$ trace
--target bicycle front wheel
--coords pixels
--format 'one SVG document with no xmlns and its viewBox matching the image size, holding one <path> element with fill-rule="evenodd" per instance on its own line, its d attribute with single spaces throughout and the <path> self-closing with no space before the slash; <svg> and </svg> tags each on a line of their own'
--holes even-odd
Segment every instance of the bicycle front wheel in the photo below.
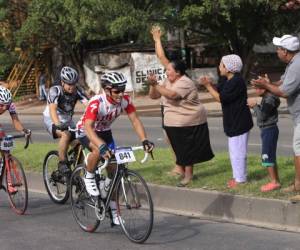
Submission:
<svg viewBox="0 0 300 250">
<path fill-rule="evenodd" d="M 71 202 L 72 212 L 75 220 L 82 230 L 89 232 L 94 232 L 98 227 L 100 222 L 97 217 L 95 211 L 95 203 L 91 199 L 91 198 L 87 192 L 83 179 L 85 174 L 86 170 L 83 164 L 79 164 L 71 176 L 70 185 Z"/>
<path fill-rule="evenodd" d="M 57 151 L 49 151 L 44 160 L 43 167 L 43 178 L 46 190 L 50 197 L 52 201 L 58 204 L 63 204 L 68 200 L 69 196 L 68 183 L 68 179 L 64 176 L 58 171 L 58 164 L 59 160 Z"/>
<path fill-rule="evenodd" d="M 6 166 L 6 186 L 11 206 L 16 213 L 19 214 L 24 214 L 27 208 L 28 202 L 28 188 L 25 173 L 23 169 L 22 165 L 18 159 L 12 156 L 9 160 L 9 166 Z"/>
<path fill-rule="evenodd" d="M 119 179 L 117 187 L 117 210 L 120 223 L 123 230 L 126 236 L 132 241 L 136 243 L 142 243 L 147 240 L 152 231 L 153 223 L 153 204 L 151 196 L 145 180 L 136 172 L 128 169 L 127 168 Z"/>
</svg>

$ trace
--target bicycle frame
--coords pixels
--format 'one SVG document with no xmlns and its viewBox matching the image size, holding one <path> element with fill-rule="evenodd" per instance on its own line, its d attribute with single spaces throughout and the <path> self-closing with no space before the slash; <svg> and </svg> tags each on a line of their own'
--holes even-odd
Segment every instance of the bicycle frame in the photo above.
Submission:
<svg viewBox="0 0 300 250">
<path fill-rule="evenodd" d="M 24 148 L 27 148 L 29 143 L 30 138 L 30 134 L 26 135 L 22 134 L 23 135 L 7 136 L 3 137 L 1 141 L 0 147 L 3 163 L 4 165 L 1 171 L 0 186 L 2 188 L 7 192 L 12 209 L 18 214 L 24 214 L 27 208 L 28 200 L 28 188 L 25 173 L 23 169 L 22 164 L 18 161 L 19 160 L 10 153 L 13 147 L 13 139 L 25 137 L 26 139 L 26 143 Z M 6 176 L 6 188 L 2 185 L 4 173 Z"/>
<path fill-rule="evenodd" d="M 110 160 L 105 160 L 103 164 L 102 165 L 100 161 L 97 167 L 99 176 L 103 175 L 102 173 L 106 167 L 110 164 L 116 164 L 116 168 L 114 176 L 110 185 L 110 187 L 107 195 L 105 199 L 99 196 L 98 199 L 102 200 L 104 203 L 104 208 L 105 212 L 109 212 L 109 203 L 111 200 L 114 191 L 117 187 L 117 184 L 122 176 L 124 172 L 127 168 L 126 165 L 128 164 L 118 164 L 116 160 Z M 146 162 L 148 157 L 149 153 L 145 152 L 144 157 L 141 161 L 141 163 L 142 163 Z M 139 146 L 130 148 L 134 151 L 137 150 L 144 150 L 142 146 Z M 87 163 L 88 152 L 87 154 L 83 149 L 84 160 L 85 158 L 85 163 Z M 124 184 L 122 181 L 123 191 L 124 189 Z"/>
<path fill-rule="evenodd" d="M 14 169 L 12 168 L 10 163 L 11 157 L 12 156 L 10 152 L 9 151 L 7 152 L 3 152 L 2 155 L 3 164 L 4 164 L 2 168 L 0 183 L 1 187 L 3 188 L 2 182 L 4 174 L 5 173 L 9 173 L 13 170 L 18 181 L 20 178 L 18 172 Z M 11 179 L 11 175 L 9 174 L 7 177 L 10 183 L 12 181 Z"/>
<path fill-rule="evenodd" d="M 76 159 L 71 159 L 73 160 L 72 165 L 76 167 L 81 162 L 81 158 L 84 157 L 84 159 L 86 158 L 86 154 L 83 149 L 83 147 L 80 143 L 79 141 L 76 141 L 77 144 L 71 147 L 73 148 L 68 151 L 68 155 L 71 155 L 74 150 L 75 156 L 76 154 Z M 75 141 L 74 139 L 73 143 Z"/>
<path fill-rule="evenodd" d="M 100 196 L 91 196 L 87 191 L 83 179 L 86 172 L 86 167 L 82 164 L 72 173 L 70 184 L 70 188 L 72 212 L 76 222 L 85 232 L 94 232 L 105 218 L 110 217 L 112 227 L 119 224 L 127 238 L 133 242 L 138 243 L 142 243 L 147 240 L 151 232 L 153 225 L 153 204 L 150 192 L 146 182 L 138 172 L 128 168 L 128 163 L 136 161 L 135 154 L 131 151 L 143 149 L 143 147 L 126 147 L 124 148 L 117 148 L 115 154 L 115 158 L 98 163 L 95 178 L 96 184 L 100 189 Z M 104 178 L 103 170 L 107 167 L 109 163 L 115 165 L 114 172 L 109 188 L 107 185 L 103 192 L 101 181 L 108 183 Z M 145 163 L 149 153 L 145 153 L 145 156 L 141 163 Z M 87 151 L 83 151 L 86 162 L 88 157 Z"/>
<path fill-rule="evenodd" d="M 3 185 L 2 185 L 4 173 L 10 173 L 11 169 L 11 163 L 10 165 L 11 157 L 12 157 L 11 150 L 0 150 L 2 159 L 3 161 L 3 166 L 1 171 L 0 182 L 0 188 L 4 189 Z M 12 139 L 22 138 L 26 136 L 23 134 L 21 135 L 19 135 L 11 136 Z M 26 142 L 24 148 L 25 149 L 27 148 L 29 144 L 30 136 L 27 136 L 26 138 Z M 20 178 L 18 172 L 14 169 L 13 169 L 17 179 L 19 180 Z M 11 175 L 8 175 L 9 181 L 11 181 Z"/>
</svg>

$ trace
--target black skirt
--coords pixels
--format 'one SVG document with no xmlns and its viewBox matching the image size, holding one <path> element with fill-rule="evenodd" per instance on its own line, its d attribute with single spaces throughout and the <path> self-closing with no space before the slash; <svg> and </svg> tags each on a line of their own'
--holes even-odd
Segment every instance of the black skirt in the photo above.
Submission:
<svg viewBox="0 0 300 250">
<path fill-rule="evenodd" d="M 207 123 L 195 126 L 179 127 L 173 127 L 163 126 L 166 132 L 176 156 L 176 164 L 183 166 L 187 166 L 202 162 L 208 161 L 214 157 L 214 155 L 211 148 L 209 136 L 209 132 Z"/>
</svg>

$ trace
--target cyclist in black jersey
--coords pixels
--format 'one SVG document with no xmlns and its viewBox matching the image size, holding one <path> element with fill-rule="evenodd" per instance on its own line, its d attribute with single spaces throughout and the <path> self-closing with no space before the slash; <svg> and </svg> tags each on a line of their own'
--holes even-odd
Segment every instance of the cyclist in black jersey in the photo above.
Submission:
<svg viewBox="0 0 300 250">
<path fill-rule="evenodd" d="M 74 109 L 76 104 L 78 100 L 85 104 L 88 100 L 87 96 L 75 85 L 78 81 L 78 72 L 74 69 L 70 67 L 66 66 L 62 68 L 60 75 L 61 85 L 52 86 L 49 91 L 47 101 L 47 105 L 43 113 L 44 121 L 47 131 L 51 134 L 54 139 L 60 138 L 59 143 L 59 162 L 58 166 L 59 170 L 62 174 L 66 175 L 70 174 L 70 169 L 68 166 L 66 155 L 69 145 L 72 139 L 72 134 L 68 130 L 69 127 L 75 127 L 75 123 L 72 119 L 74 113 Z"/>
</svg>

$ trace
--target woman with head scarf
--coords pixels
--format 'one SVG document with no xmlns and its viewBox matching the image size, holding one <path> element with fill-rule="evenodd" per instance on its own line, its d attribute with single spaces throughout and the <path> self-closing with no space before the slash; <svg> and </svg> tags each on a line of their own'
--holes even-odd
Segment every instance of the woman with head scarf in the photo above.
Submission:
<svg viewBox="0 0 300 250">
<path fill-rule="evenodd" d="M 253 125 L 251 113 L 249 108 L 247 105 L 247 88 L 245 82 L 240 73 L 242 69 L 243 65 L 241 58 L 237 55 L 231 54 L 222 57 L 219 67 L 220 74 L 222 79 L 218 84 L 216 89 L 214 88 L 211 78 L 207 76 L 201 77 L 199 81 L 201 85 L 205 86 L 208 91 L 217 101 L 221 103 L 223 114 L 223 121 L 224 131 L 228 138 L 228 145 L 230 158 L 233 174 L 233 178 L 228 181 L 227 186 L 230 188 L 234 188 L 239 184 L 247 182 L 247 149 L 249 132 Z"/>
</svg>

